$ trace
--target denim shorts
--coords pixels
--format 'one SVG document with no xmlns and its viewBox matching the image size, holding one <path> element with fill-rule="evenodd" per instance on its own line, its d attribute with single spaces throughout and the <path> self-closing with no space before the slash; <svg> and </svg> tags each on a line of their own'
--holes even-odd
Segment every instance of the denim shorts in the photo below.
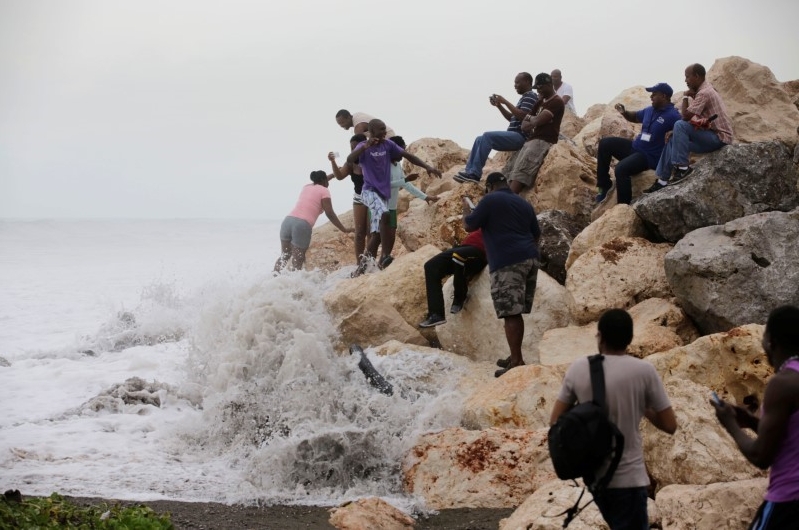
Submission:
<svg viewBox="0 0 799 530">
<path fill-rule="evenodd" d="M 305 250 L 309 248 L 312 234 L 312 228 L 308 221 L 287 215 L 281 225 L 279 234 L 281 241 L 290 243 L 297 248 Z"/>
</svg>

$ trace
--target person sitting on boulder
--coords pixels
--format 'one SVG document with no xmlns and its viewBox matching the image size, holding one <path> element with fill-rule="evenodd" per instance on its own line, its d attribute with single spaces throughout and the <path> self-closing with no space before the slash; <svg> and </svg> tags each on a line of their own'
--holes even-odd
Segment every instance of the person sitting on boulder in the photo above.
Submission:
<svg viewBox="0 0 799 530">
<path fill-rule="evenodd" d="M 428 204 L 439 201 L 439 196 L 426 194 L 410 183 L 417 178 L 418 174 L 413 174 L 406 177 L 401 165 L 402 157 L 398 156 L 391 159 L 391 194 L 388 204 L 389 211 L 384 216 L 383 222 L 388 224 L 388 239 L 382 242 L 382 251 L 378 266 L 381 270 L 387 267 L 393 262 L 392 252 L 396 237 L 397 225 L 397 210 L 399 189 L 403 188 L 415 197 L 425 200 Z M 372 232 L 370 236 L 367 248 L 369 255 L 376 256 L 381 240 L 379 232 Z M 404 139 L 400 136 L 396 136 L 389 139 L 404 150 L 406 146 Z"/>
<path fill-rule="evenodd" d="M 444 315 L 444 299 L 442 289 L 442 282 L 447 276 L 453 275 L 454 293 L 450 313 L 457 314 L 462 310 L 468 295 L 468 281 L 480 273 L 487 264 L 485 249 L 482 237 L 482 230 L 478 229 L 467 236 L 460 245 L 453 247 L 438 254 L 426 262 L 424 266 L 428 311 L 427 318 L 418 325 L 423 328 L 431 327 L 446 323 Z"/>
<path fill-rule="evenodd" d="M 549 74 L 541 73 L 536 76 L 534 88 L 538 91 L 539 99 L 531 111 L 522 122 L 522 131 L 528 134 L 529 138 L 521 149 L 514 156 L 508 164 L 509 170 L 508 180 L 512 191 L 517 194 L 533 187 L 539 171 L 551 146 L 558 142 L 561 123 L 564 114 L 565 104 L 555 91 L 552 78 Z"/>
<path fill-rule="evenodd" d="M 364 179 L 362 194 L 362 201 L 368 206 L 371 217 L 371 232 L 379 232 L 381 242 L 387 241 L 390 236 L 388 224 L 383 216 L 388 212 L 388 201 L 391 195 L 391 160 L 398 157 L 405 158 L 415 165 L 422 167 L 430 174 L 441 178 L 442 174 L 439 170 L 427 164 L 417 157 L 407 152 L 390 140 L 386 139 L 387 130 L 385 123 L 378 119 L 374 119 L 369 122 L 370 138 L 366 141 L 360 143 L 348 156 L 347 162 L 351 164 L 360 163 Z M 366 256 L 358 265 L 352 276 L 356 276 L 365 272 L 367 262 L 370 256 Z"/>
<path fill-rule="evenodd" d="M 731 122 L 727 114 L 725 106 L 720 96 L 713 86 L 707 81 L 705 68 L 697 63 L 687 67 L 685 71 L 685 81 L 689 90 L 683 94 L 680 110 L 683 119 L 676 122 L 672 132 L 666 134 L 666 145 L 662 152 L 656 170 L 658 180 L 643 193 L 654 193 L 670 184 L 675 184 L 686 178 L 693 170 L 690 166 L 689 156 L 691 152 L 698 153 L 710 153 L 734 142 L 734 137 Z"/>
<path fill-rule="evenodd" d="M 469 156 L 465 169 L 454 175 L 453 179 L 461 183 L 470 182 L 477 183 L 481 181 L 483 168 L 492 150 L 501 151 L 518 151 L 525 143 L 526 138 L 521 129 L 521 121 L 532 109 L 539 97 L 532 89 L 533 80 L 531 74 L 522 71 L 515 77 L 514 88 L 521 97 L 515 106 L 502 96 L 495 94 L 489 97 L 490 104 L 498 109 L 509 124 L 506 131 L 489 131 L 476 138 Z"/>
<path fill-rule="evenodd" d="M 651 106 L 639 111 L 627 111 L 623 104 L 619 103 L 614 107 L 629 122 L 642 124 L 641 132 L 632 140 L 620 137 L 608 137 L 600 139 L 597 152 L 597 191 L 596 202 L 601 203 L 613 188 L 609 171 L 611 159 L 615 158 L 619 161 L 615 168 L 616 192 L 619 204 L 630 204 L 632 197 L 632 184 L 631 177 L 648 169 L 655 169 L 665 146 L 665 136 L 680 118 L 680 114 L 670 100 L 673 94 L 672 88 L 667 83 L 659 83 L 645 90 L 651 93 Z"/>
</svg>

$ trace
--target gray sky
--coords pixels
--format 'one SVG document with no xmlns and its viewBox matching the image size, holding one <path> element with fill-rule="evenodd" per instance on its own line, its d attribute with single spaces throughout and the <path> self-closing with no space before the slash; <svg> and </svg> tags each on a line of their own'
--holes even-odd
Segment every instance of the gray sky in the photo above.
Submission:
<svg viewBox="0 0 799 530">
<path fill-rule="evenodd" d="M 75 217 L 178 218 L 282 218 L 292 207 L 311 170 L 328 170 L 327 151 L 347 152 L 350 132 L 338 128 L 333 117 L 339 108 L 370 113 L 383 119 L 409 142 L 422 137 L 450 138 L 467 148 L 481 131 L 505 129 L 506 124 L 486 98 L 496 92 L 514 99 L 513 78 L 520 70 L 534 74 L 560 67 L 566 82 L 573 84 L 579 114 L 595 103 L 606 103 L 627 87 L 664 81 L 683 90 L 683 68 L 696 61 L 709 68 L 716 59 L 737 54 L 769 67 L 780 81 L 799 79 L 799 2 L 726 0 L 653 2 L 578 0 L 546 3 L 521 0 L 485 2 L 318 0 L 269 1 L 151 0 L 126 1 L 0 0 L 0 217 L 49 218 Z M 330 185 L 337 212 L 350 209 L 352 184 L 347 180 Z"/>
</svg>

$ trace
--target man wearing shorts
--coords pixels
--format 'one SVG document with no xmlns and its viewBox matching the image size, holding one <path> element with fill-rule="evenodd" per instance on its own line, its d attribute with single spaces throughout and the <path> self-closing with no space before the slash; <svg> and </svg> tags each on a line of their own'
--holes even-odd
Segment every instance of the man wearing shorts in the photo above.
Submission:
<svg viewBox="0 0 799 530">
<path fill-rule="evenodd" d="M 364 181 L 361 196 L 362 202 L 368 207 L 371 218 L 370 232 L 379 232 L 381 242 L 387 241 L 391 234 L 389 233 L 388 216 L 383 216 L 389 212 L 388 201 L 391 195 L 391 169 L 392 159 L 405 158 L 413 164 L 424 168 L 427 172 L 441 178 L 442 174 L 439 170 L 427 164 L 417 157 L 407 152 L 390 140 L 386 139 L 387 129 L 385 123 L 378 119 L 374 119 L 369 122 L 370 136 L 368 140 L 359 144 L 348 156 L 347 162 L 351 164 L 359 163 L 363 174 Z M 365 271 L 367 259 L 373 256 L 368 256 L 358 266 L 353 276 L 357 276 Z"/>
<path fill-rule="evenodd" d="M 496 172 L 489 175 L 486 182 L 486 194 L 473 210 L 469 205 L 466 196 L 463 201 L 464 228 L 469 232 L 481 229 L 488 259 L 492 299 L 497 317 L 504 320 L 504 328 L 511 356 L 496 363 L 503 368 L 495 372 L 495 376 L 499 377 L 511 369 L 524 364 L 521 348 L 524 334 L 523 314 L 529 314 L 532 308 L 536 285 L 539 255 L 538 244 L 541 232 L 533 207 L 525 200 L 512 192 L 503 173 Z"/>
<path fill-rule="evenodd" d="M 539 171 L 552 145 L 558 142 L 560 128 L 565 106 L 563 101 L 554 89 L 552 77 L 545 73 L 540 73 L 536 76 L 534 87 L 538 91 L 539 98 L 532 110 L 522 121 L 521 129 L 529 138 L 524 145 L 509 161 L 505 169 L 508 175 L 511 190 L 518 194 L 530 189 L 534 186 Z"/>
</svg>

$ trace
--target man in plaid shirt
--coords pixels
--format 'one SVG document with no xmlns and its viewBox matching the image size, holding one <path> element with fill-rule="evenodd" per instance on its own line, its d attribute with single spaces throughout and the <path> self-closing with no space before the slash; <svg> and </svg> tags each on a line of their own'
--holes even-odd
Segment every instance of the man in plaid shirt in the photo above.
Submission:
<svg viewBox="0 0 799 530">
<path fill-rule="evenodd" d="M 685 68 L 685 80 L 688 90 L 684 93 L 680 110 L 683 119 L 676 122 L 671 133 L 666 133 L 666 145 L 661 155 L 656 171 L 658 179 L 645 193 L 651 193 L 681 181 L 693 171 L 689 164 L 689 153 L 707 153 L 718 150 L 725 145 L 733 143 L 734 139 L 731 122 L 727 114 L 725 106 L 720 96 L 713 86 L 707 81 L 705 68 L 697 63 Z"/>
</svg>

